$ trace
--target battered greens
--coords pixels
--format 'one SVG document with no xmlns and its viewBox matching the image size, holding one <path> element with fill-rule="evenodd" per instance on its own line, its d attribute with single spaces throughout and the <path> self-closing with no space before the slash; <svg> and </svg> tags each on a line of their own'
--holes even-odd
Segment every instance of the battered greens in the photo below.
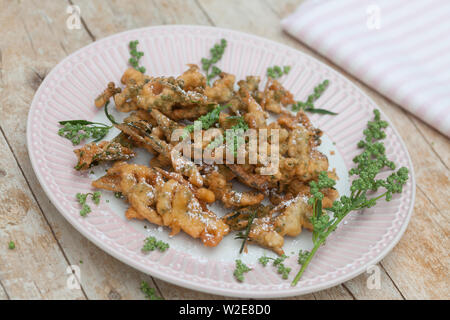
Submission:
<svg viewBox="0 0 450 320">
<path fill-rule="evenodd" d="M 262 246 L 278 254 L 278 258 L 260 257 L 259 262 L 266 267 L 270 260 L 283 279 L 287 279 L 291 271 L 283 249 L 285 237 L 297 237 L 305 227 L 313 233 L 313 248 L 311 252 L 300 250 L 298 260 L 302 268 L 292 282 L 295 286 L 316 252 L 330 234 L 350 211 L 373 206 L 378 199 L 385 198 L 388 202 L 394 193 L 399 193 L 408 178 L 408 170 L 403 167 L 384 180 L 374 178 L 385 167 L 394 170 L 395 165 L 386 158 L 381 140 L 385 137 L 386 122 L 381 120 L 379 112 L 375 110 L 375 120 L 368 123 L 368 129 L 364 131 L 365 139 L 357 144 L 364 151 L 353 160 L 357 166 L 349 171 L 357 177 L 352 183 L 350 197 L 343 196 L 337 201 L 339 195 L 334 186 L 337 177 L 334 170 L 330 170 L 327 157 L 318 150 L 321 143 L 322 130 L 314 127 L 305 112 L 334 115 L 331 111 L 315 108 L 315 104 L 331 83 L 324 78 L 304 102 L 296 102 L 293 95 L 277 80 L 290 72 L 290 66 L 274 66 L 267 69 L 267 78 L 250 75 L 236 82 L 236 76 L 223 71 L 216 65 L 225 53 L 227 41 L 223 39 L 210 50 L 210 57 L 201 59 L 201 67 L 190 63 L 181 75 L 167 77 L 144 73 L 146 69 L 138 64 L 144 53 L 137 50 L 138 41 L 129 42 L 131 68 L 125 70 L 118 85 L 110 81 L 94 102 L 96 107 L 103 108 L 112 125 L 76 120 L 60 122 L 59 134 L 77 144 L 88 137 L 95 140 L 74 151 L 77 157 L 76 170 L 85 170 L 103 161 L 113 162 L 105 175 L 92 182 L 93 187 L 114 192 L 116 196 L 129 204 L 124 216 L 129 219 L 146 220 L 156 225 L 171 228 L 171 237 L 182 231 L 209 247 L 216 247 L 231 230 L 239 232 L 237 238 L 242 241 L 240 253 L 247 252 L 249 244 Z M 258 149 L 255 162 L 249 162 L 251 154 L 249 138 L 242 134 L 251 129 L 256 129 L 258 142 L 263 132 L 267 132 L 266 153 Z M 86 216 L 91 210 L 87 202 L 89 195 L 97 205 L 100 200 L 100 192 L 76 195 L 81 207 L 80 215 Z M 145 239 L 142 251 L 167 251 L 170 245 L 152 237 Z M 136 155 L 137 147 L 153 155 L 148 165 L 132 164 L 125 162 Z M 263 174 L 268 166 L 265 155 L 273 151 L 279 154 L 278 170 L 269 175 Z M 112 98 L 118 111 L 129 113 L 121 124 L 108 114 L 107 105 Z M 235 279 L 240 282 L 251 268 L 236 259 Z M 230 211 L 223 217 L 217 216 L 207 205 L 218 202 Z M 113 126 L 121 131 L 112 141 L 100 141 Z M 237 192 L 232 186 L 236 180 L 249 187 L 251 191 Z M 182 154 L 177 147 L 180 142 L 185 143 L 194 151 L 189 155 Z M 369 198 L 369 193 L 381 188 L 387 191 L 379 196 Z M 150 298 L 154 297 L 154 290 L 143 284 L 142 289 Z M 195 144 L 195 133 L 197 128 L 203 139 L 200 144 Z M 231 133 L 232 144 L 223 145 L 224 138 Z M 268 122 L 269 114 L 277 115 L 276 121 Z M 173 133 L 184 133 L 179 138 L 173 139 Z M 189 314 L 192 309 L 186 305 L 185 314 Z M 244 159 L 243 163 L 229 160 L 230 155 L 233 160 Z"/>
</svg>

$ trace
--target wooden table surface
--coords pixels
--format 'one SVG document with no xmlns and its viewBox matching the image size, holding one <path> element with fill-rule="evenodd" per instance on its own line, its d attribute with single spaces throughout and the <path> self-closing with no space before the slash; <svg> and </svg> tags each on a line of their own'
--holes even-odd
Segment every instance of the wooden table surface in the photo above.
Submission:
<svg viewBox="0 0 450 320">
<path fill-rule="evenodd" d="M 143 299 L 139 286 L 142 280 L 146 280 L 166 299 L 217 299 L 222 297 L 185 289 L 146 275 L 122 263 L 101 250 L 86 239 L 67 222 L 50 202 L 37 180 L 30 163 L 26 147 L 26 123 L 28 111 L 35 92 L 48 72 L 67 55 L 96 40 L 125 30 L 152 25 L 173 24 L 187 24 L 210 25 L 238 30 L 272 39 L 308 53 L 341 72 L 368 94 L 392 120 L 408 147 L 416 174 L 417 190 L 413 216 L 401 241 L 378 265 L 381 271 L 381 289 L 369 289 L 367 285 L 368 274 L 363 274 L 339 286 L 293 299 L 449 299 L 449 174 L 450 148 L 448 139 L 400 107 L 364 85 L 342 70 L 284 33 L 280 27 L 280 19 L 292 11 L 302 0 L 164 0 L 130 1 L 108 0 L 44 0 L 0 0 L 0 121 L 0 299 Z M 82 29 L 69 30 L 66 26 L 68 5 L 77 5 L 81 9 Z M 69 276 L 66 272 L 68 265 L 79 265 L 81 272 L 81 289 L 68 289 L 67 282 Z M 16 245 L 15 250 L 8 250 L 8 243 L 12 240 Z"/>
</svg>

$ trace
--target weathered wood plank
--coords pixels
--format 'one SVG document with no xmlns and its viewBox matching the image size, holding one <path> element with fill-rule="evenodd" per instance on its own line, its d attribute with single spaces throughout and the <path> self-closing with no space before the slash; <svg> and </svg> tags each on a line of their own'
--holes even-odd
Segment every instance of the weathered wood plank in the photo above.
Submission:
<svg viewBox="0 0 450 320">
<path fill-rule="evenodd" d="M 82 291 L 69 289 L 66 283 L 67 279 L 66 270 L 68 264 L 61 251 L 31 192 L 2 133 L 0 133 L 0 274 L 1 287 L 0 297 L 8 295 L 11 299 L 81 299 L 85 297 Z M 15 243 L 15 249 L 11 250 L 8 245 L 11 240 Z"/>
<path fill-rule="evenodd" d="M 396 287 L 395 285 L 383 268 L 381 264 L 377 264 L 376 267 L 378 267 L 379 272 L 380 288 L 372 288 L 368 286 L 367 281 L 370 281 L 369 276 L 373 275 L 366 272 L 356 278 L 350 281 L 345 282 L 345 285 L 350 292 L 359 300 L 376 300 L 380 299 L 395 300 L 400 300 L 404 299 L 402 295 Z"/>
<path fill-rule="evenodd" d="M 70 263 L 79 265 L 81 269 L 81 283 L 88 297 L 94 299 L 124 298 L 135 299 L 144 298 L 139 289 L 140 280 L 146 279 L 154 285 L 149 277 L 119 262 L 96 247 L 82 236 L 61 216 L 50 202 L 40 186 L 32 170 L 26 149 L 25 125 L 29 106 L 35 91 L 48 71 L 69 53 L 91 42 L 89 35 L 83 30 L 75 30 L 69 31 L 66 27 L 66 3 L 50 1 L 41 2 L 37 5 L 31 2 L 17 4 L 13 6 L 3 0 L 0 4 L 0 25 L 5 34 L 0 41 L 2 78 L 2 89 L 0 93 L 0 109 L 2 114 L 0 124 L 9 140 L 17 159 L 21 166 L 38 202 L 63 249 Z M 41 234 L 38 224 L 30 222 L 28 226 L 30 234 L 36 227 L 36 234 Z M 39 271 L 30 270 L 29 277 L 39 278 Z M 28 244 L 29 251 L 33 251 L 33 246 L 40 244 L 34 242 Z M 23 289 L 23 298 L 34 292 Z M 52 262 L 49 267 L 59 268 L 58 263 Z M 19 268 L 20 264 L 11 264 L 12 269 Z M 49 291 L 44 286 L 38 290 Z M 60 270 L 54 269 L 52 273 L 57 274 Z M 56 289 L 53 297 L 58 298 Z M 24 248 L 18 248 L 19 255 Z M 21 296 L 16 291 L 13 296 Z M 83 259 L 83 264 L 78 263 Z"/>
<path fill-rule="evenodd" d="M 191 24 L 208 25 L 209 21 L 199 8 L 194 0 L 182 1 L 173 0 L 165 1 L 154 0 L 150 1 L 133 1 L 126 5 L 121 0 L 104 1 L 72 0 L 73 4 L 78 5 L 82 13 L 82 17 L 91 33 L 98 39 L 121 31 L 153 25 L 172 24 Z"/>
<path fill-rule="evenodd" d="M 426 141 L 430 146 L 436 156 L 440 159 L 447 170 L 449 170 L 450 166 L 450 144 L 448 138 L 413 115 L 409 115 L 409 117 L 417 128 L 419 133 L 423 136 Z"/>
<path fill-rule="evenodd" d="M 4 289 L 3 285 L 0 280 L 0 300 L 9 300 L 9 297 Z"/>
<path fill-rule="evenodd" d="M 406 299 L 450 299 L 450 281 L 448 277 L 450 261 L 449 250 L 450 245 L 449 230 L 449 223 L 448 219 L 450 211 L 445 212 L 446 223 L 444 224 L 435 221 L 432 217 L 439 214 L 422 192 L 419 188 L 417 191 L 417 199 L 415 205 L 415 213 L 406 232 L 401 240 L 388 256 L 381 262 Z"/>
</svg>

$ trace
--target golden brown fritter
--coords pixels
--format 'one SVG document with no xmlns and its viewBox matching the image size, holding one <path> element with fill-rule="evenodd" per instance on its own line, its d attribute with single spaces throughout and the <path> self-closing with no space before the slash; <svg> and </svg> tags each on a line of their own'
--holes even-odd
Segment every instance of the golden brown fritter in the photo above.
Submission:
<svg viewBox="0 0 450 320">
<path fill-rule="evenodd" d="M 229 227 L 213 213 L 204 207 L 191 188 L 186 183 L 181 183 L 174 179 L 167 179 L 161 172 L 149 167 L 121 162 L 117 162 L 108 170 L 107 174 L 92 183 L 94 187 L 122 193 L 131 206 L 127 211 L 126 218 L 146 219 L 155 224 L 170 227 L 172 236 L 182 230 L 194 238 L 200 238 L 205 246 L 216 246 L 229 231 Z"/>
<path fill-rule="evenodd" d="M 134 152 L 128 148 L 117 142 L 102 141 L 98 143 L 98 144 L 94 142 L 86 144 L 81 148 L 74 150 L 74 152 L 78 159 L 75 169 L 80 170 L 86 170 L 91 167 L 95 164 L 100 162 L 107 161 L 127 160 L 135 156 Z"/>
<path fill-rule="evenodd" d="M 154 155 L 148 167 L 117 162 L 105 176 L 92 183 L 96 187 L 123 193 L 130 206 L 126 213 L 127 218 L 146 219 L 154 224 L 171 227 L 171 234 L 175 234 L 182 230 L 195 238 L 200 238 L 206 246 L 215 246 L 230 229 L 240 231 L 246 229 L 250 213 L 255 214 L 248 236 L 249 243 L 254 243 L 268 248 L 279 254 L 283 254 L 284 236 L 296 236 L 301 233 L 303 227 L 312 228 L 310 221 L 312 208 L 307 201 L 309 197 L 309 182 L 317 179 L 320 171 L 327 171 L 330 177 L 337 178 L 334 172 L 329 171 L 328 158 L 316 149 L 320 145 L 322 132 L 313 126 L 304 112 L 300 111 L 293 115 L 286 108 L 295 102 L 293 95 L 277 80 L 270 78 L 262 81 L 256 76 L 249 76 L 237 82 L 238 90 L 235 90 L 236 77 L 222 71 L 213 85 L 207 85 L 205 76 L 197 65 L 190 64 L 186 71 L 177 77 L 163 77 L 147 76 L 132 68 L 126 70 L 121 79 L 124 88 L 116 88 L 112 82 L 96 100 L 96 106 L 103 106 L 112 96 L 118 110 L 125 112 L 134 111 L 122 123 L 115 125 L 122 133 L 112 141 L 126 148 L 141 147 Z M 224 138 L 227 130 L 262 129 L 267 130 L 268 141 L 263 145 L 259 144 L 256 156 L 256 163 L 250 163 L 250 137 L 244 137 L 240 141 L 234 140 L 231 152 L 229 145 L 220 145 L 220 137 Z M 195 134 L 185 127 L 220 106 L 221 110 L 213 122 L 201 128 L 202 143 L 195 143 Z M 235 208 L 235 211 L 220 219 L 208 209 L 207 204 L 219 201 L 227 208 Z M 323 208 L 329 207 L 338 195 L 335 189 L 324 190 Z M 269 175 L 263 173 L 270 164 L 268 160 L 271 152 L 277 152 L 279 161 L 274 171 Z M 243 192 L 233 191 L 233 183 L 236 179 L 253 190 Z M 245 163 L 224 163 L 230 153 L 235 161 L 240 154 Z M 181 139 L 191 154 L 182 154 L 176 146 Z M 177 129 L 185 130 L 183 136 L 172 142 L 172 135 Z M 278 115 L 276 122 L 268 123 L 269 112 Z M 275 207 L 261 205 L 266 196 Z M 264 133 L 260 130 L 256 130 L 256 139 L 262 138 Z M 202 154 L 202 159 L 197 158 L 198 151 Z M 264 89 L 259 89 L 261 81 Z"/>
</svg>

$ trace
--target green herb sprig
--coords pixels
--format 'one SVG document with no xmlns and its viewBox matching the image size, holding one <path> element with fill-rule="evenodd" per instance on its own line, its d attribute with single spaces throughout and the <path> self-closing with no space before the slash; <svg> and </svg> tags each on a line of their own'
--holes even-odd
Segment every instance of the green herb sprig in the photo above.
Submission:
<svg viewBox="0 0 450 320">
<path fill-rule="evenodd" d="M 273 262 L 273 266 L 277 267 L 277 272 L 282 275 L 282 279 L 287 279 L 291 270 L 291 268 L 290 267 L 286 267 L 283 262 L 287 258 L 289 258 L 284 254 L 277 258 L 273 258 L 265 256 L 265 255 L 259 258 L 258 260 L 265 268 L 271 259 Z"/>
<path fill-rule="evenodd" d="M 232 130 L 237 130 L 241 129 L 245 131 L 249 129 L 249 127 L 247 123 L 243 117 L 241 116 L 228 116 L 227 119 L 236 121 L 236 124 L 231 127 Z"/>
<path fill-rule="evenodd" d="M 314 210 L 311 220 L 314 229 L 313 238 L 313 248 L 309 251 L 300 250 L 299 255 L 299 261 L 301 268 L 294 279 L 291 285 L 296 285 L 318 249 L 323 245 L 328 236 L 334 231 L 342 220 L 352 211 L 373 207 L 377 201 L 383 198 L 389 202 L 392 198 L 393 194 L 401 192 L 409 177 L 408 169 L 403 167 L 391 173 L 386 179 L 377 179 L 376 177 L 385 167 L 394 171 L 396 167 L 393 162 L 387 159 L 385 152 L 385 145 L 381 142 L 386 136 L 384 130 L 389 124 L 385 121 L 380 120 L 380 110 L 374 110 L 374 120 L 368 122 L 367 128 L 363 131 L 365 138 L 358 143 L 358 147 L 362 149 L 362 153 L 352 160 L 357 166 L 348 171 L 350 176 L 357 176 L 352 182 L 350 189 L 351 196 L 341 196 L 339 200 L 334 202 L 331 208 L 325 209 L 333 215 L 329 215 L 323 211 L 321 203 L 323 196 L 322 190 L 333 186 L 333 184 L 325 173 L 321 173 L 317 183 L 310 183 L 310 191 L 312 195 L 309 203 L 313 205 Z M 370 195 L 379 190 L 380 187 L 386 190 L 379 195 L 370 197 Z"/>
<path fill-rule="evenodd" d="M 239 259 L 238 258 L 235 262 L 236 266 L 233 274 L 237 281 L 242 282 L 244 281 L 244 273 L 246 273 L 252 270 L 251 268 L 250 268 L 246 265 Z"/>
<path fill-rule="evenodd" d="M 14 241 L 10 241 L 8 244 L 8 249 L 10 250 L 14 250 L 15 249 L 15 245 Z"/>
<path fill-rule="evenodd" d="M 71 141 L 74 145 L 78 145 L 85 139 L 89 138 L 93 138 L 95 143 L 102 140 L 108 133 L 111 128 L 113 128 L 113 125 L 109 126 L 105 124 L 101 123 L 84 120 L 68 120 L 64 121 L 60 121 L 59 124 L 64 126 L 58 130 L 58 135 L 59 135 Z M 117 124 L 113 116 L 108 113 L 108 107 L 109 101 L 107 101 L 105 105 L 104 110 L 106 117 L 110 120 L 112 124 Z"/>
<path fill-rule="evenodd" d="M 169 244 L 155 238 L 156 237 L 151 236 L 149 237 L 147 237 L 144 241 L 144 246 L 142 247 L 142 251 L 145 252 L 153 251 L 157 249 L 158 250 L 161 252 L 163 252 L 167 250 L 170 247 Z"/>
<path fill-rule="evenodd" d="M 165 299 L 161 297 L 156 294 L 156 290 L 150 286 L 147 282 L 143 281 L 141 283 L 140 289 L 143 294 L 144 292 L 145 297 L 150 300 L 163 300 Z"/>
<path fill-rule="evenodd" d="M 133 41 L 130 41 L 129 46 L 129 50 L 131 57 L 129 58 L 129 62 L 132 67 L 142 73 L 146 73 L 146 68 L 142 66 L 139 66 L 139 61 L 144 54 L 143 52 L 137 50 L 137 46 L 139 43 L 138 39 Z"/>
<path fill-rule="evenodd" d="M 323 82 L 318 85 L 314 88 L 314 92 L 308 96 L 306 102 L 303 102 L 299 101 L 293 105 L 292 106 L 292 110 L 296 112 L 302 109 L 303 110 L 307 112 L 321 114 L 336 115 L 337 113 L 332 112 L 328 110 L 317 108 L 315 108 L 314 103 L 317 99 L 318 100 L 329 85 L 329 80 L 324 80 Z"/>
<path fill-rule="evenodd" d="M 250 233 L 253 222 L 256 216 L 256 212 L 252 212 L 249 216 L 248 221 L 245 232 L 240 232 L 236 235 L 235 239 L 242 239 L 243 241 L 239 251 L 240 255 L 242 253 L 244 249 Z"/>
<path fill-rule="evenodd" d="M 222 72 L 218 67 L 213 64 L 216 64 L 222 57 L 224 52 L 227 45 L 227 41 L 225 39 L 221 39 L 220 41 L 221 42 L 216 44 L 210 49 L 211 57 L 210 59 L 205 58 L 201 58 L 202 68 L 206 73 L 206 77 L 207 85 L 209 86 L 210 85 L 210 81 L 217 76 Z"/>
<path fill-rule="evenodd" d="M 80 144 L 82 140 L 89 138 L 93 138 L 95 142 L 97 142 L 104 138 L 112 127 L 105 124 L 96 122 L 92 122 L 85 120 L 69 120 L 65 121 L 60 121 L 59 124 L 64 126 L 58 130 L 58 135 L 59 135 L 71 141 L 75 145 Z"/>
<path fill-rule="evenodd" d="M 299 250 L 298 257 L 298 264 L 303 265 L 307 260 L 310 253 L 308 250 Z"/>
<path fill-rule="evenodd" d="M 285 66 L 281 67 L 277 65 L 275 65 L 275 66 L 267 68 L 267 74 L 266 72 L 267 77 L 274 79 L 277 79 L 283 76 L 283 75 L 287 75 L 290 71 L 291 70 L 291 66 Z"/>
<path fill-rule="evenodd" d="M 229 107 L 229 105 L 226 105 L 222 106 L 218 106 L 208 113 L 200 117 L 196 120 L 201 122 L 201 128 L 197 128 L 200 129 L 206 130 L 208 129 L 218 122 L 220 114 L 220 112 Z M 194 124 L 188 125 L 184 128 L 184 134 L 182 138 L 183 140 L 189 136 L 194 130 L 195 129 L 195 121 L 194 123 Z"/>
<path fill-rule="evenodd" d="M 229 138 L 233 137 L 233 142 L 232 146 L 234 155 L 235 157 L 237 156 L 237 152 L 240 146 L 245 143 L 245 140 L 243 136 L 243 133 L 249 129 L 249 127 L 247 123 L 242 116 L 230 116 L 226 118 L 228 119 L 237 121 L 237 123 L 231 127 L 230 131 L 227 131 L 228 137 Z"/>
<path fill-rule="evenodd" d="M 105 104 L 104 109 L 105 114 L 109 121 L 113 124 L 118 124 L 113 116 L 109 114 L 108 109 L 109 102 L 108 100 Z"/>
<path fill-rule="evenodd" d="M 101 194 L 100 190 L 95 192 L 82 194 L 84 193 L 78 193 L 76 194 L 76 198 L 80 205 L 82 206 L 80 211 L 80 215 L 84 217 L 88 215 L 87 214 L 91 212 L 91 207 L 86 203 L 89 196 L 91 196 L 91 199 L 93 203 L 97 205 L 100 203 Z"/>
<path fill-rule="evenodd" d="M 232 151 L 234 152 L 234 156 L 237 156 L 237 151 L 240 145 L 245 142 L 244 138 L 241 134 L 249 129 L 248 125 L 242 116 L 228 116 L 227 119 L 236 121 L 236 124 L 231 127 L 231 128 L 227 130 L 226 134 L 229 139 L 233 138 Z M 206 148 L 213 149 L 223 144 L 223 136 L 221 135 L 217 137 L 212 141 Z"/>
</svg>

